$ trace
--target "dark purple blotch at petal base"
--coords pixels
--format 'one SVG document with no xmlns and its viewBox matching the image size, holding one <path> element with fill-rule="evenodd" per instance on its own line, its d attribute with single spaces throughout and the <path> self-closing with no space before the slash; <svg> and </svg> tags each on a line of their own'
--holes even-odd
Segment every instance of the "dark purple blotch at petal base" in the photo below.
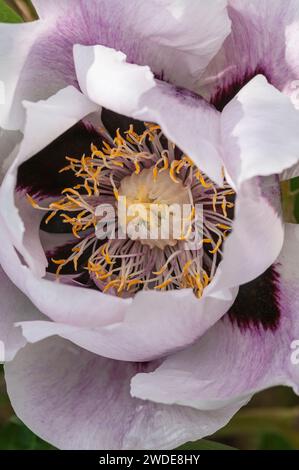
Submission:
<svg viewBox="0 0 299 470">
<path fill-rule="evenodd" d="M 102 138 L 98 131 L 92 127 L 88 127 L 82 123 L 78 123 L 58 138 L 37 154 L 22 164 L 19 168 L 17 179 L 17 190 L 24 190 L 32 196 L 37 196 L 41 198 L 52 196 L 59 196 L 62 190 L 68 187 L 72 187 L 80 182 L 71 170 L 59 173 L 60 170 L 68 165 L 66 157 L 72 157 L 80 159 L 83 154 L 89 155 L 91 142 L 100 147 L 102 146 Z"/>
<path fill-rule="evenodd" d="M 93 281 L 87 269 L 86 268 L 88 264 L 88 260 L 92 253 L 92 247 L 86 250 L 78 260 L 77 269 L 75 269 L 73 263 L 69 263 L 61 269 L 61 274 L 69 277 L 69 282 L 72 284 L 76 284 L 83 287 L 93 289 L 98 291 L 98 288 Z M 72 249 L 77 245 L 77 241 L 58 246 L 52 250 L 47 252 L 46 254 L 48 262 L 47 272 L 51 274 L 55 274 L 57 270 L 57 264 L 54 263 L 53 260 L 58 259 L 66 259 L 70 257 L 72 253 Z M 97 246 L 100 247 L 101 243 Z"/>
<path fill-rule="evenodd" d="M 238 295 L 235 302 L 228 313 L 232 322 L 237 324 L 241 329 L 254 328 L 275 331 L 279 325 L 280 319 L 280 303 L 279 280 L 279 275 L 273 266 L 253 281 L 240 287 Z"/>
<path fill-rule="evenodd" d="M 265 76 L 270 83 L 270 80 L 265 71 L 262 67 L 258 67 L 253 71 L 248 71 L 241 76 L 234 79 L 232 81 L 229 85 L 224 85 L 223 87 L 219 87 L 214 95 L 211 100 L 211 103 L 218 111 L 222 112 L 225 107 L 229 102 L 233 100 L 236 95 L 240 92 L 243 87 L 247 84 L 255 77 L 260 74 Z"/>
<path fill-rule="evenodd" d="M 53 259 L 67 259 L 71 256 L 73 248 L 77 246 L 78 242 L 76 241 L 72 242 L 66 243 L 51 250 L 46 252 L 48 263 L 47 272 L 56 273 L 57 269 L 57 264 L 53 263 Z M 69 263 L 63 267 L 60 274 L 79 274 L 85 272 L 88 274 L 88 271 L 85 269 L 88 263 L 88 260 L 92 253 L 92 249 L 91 247 L 85 250 L 85 251 L 79 259 L 77 265 L 77 270 L 75 270 L 73 263 Z M 102 246 L 99 242 L 98 247 Z"/>
</svg>

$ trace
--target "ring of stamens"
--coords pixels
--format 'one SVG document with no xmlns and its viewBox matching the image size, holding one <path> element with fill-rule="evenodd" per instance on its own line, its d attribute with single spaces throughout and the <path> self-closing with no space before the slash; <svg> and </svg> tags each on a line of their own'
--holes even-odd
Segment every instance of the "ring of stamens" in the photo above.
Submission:
<svg viewBox="0 0 299 470">
<path fill-rule="evenodd" d="M 48 212 L 45 223 L 56 217 L 60 217 L 62 222 L 71 226 L 74 238 L 78 241 L 71 251 L 71 255 L 66 259 L 51 259 L 57 267 L 56 274 L 57 278 L 63 275 L 62 271 L 71 262 L 76 273 L 80 260 L 86 250 L 90 250 L 91 254 L 84 268 L 101 291 L 124 296 L 132 295 L 141 289 L 169 290 L 187 288 L 193 289 L 197 296 L 201 297 L 204 290 L 214 277 L 217 266 L 223 254 L 223 243 L 232 229 L 232 214 L 235 194 L 226 181 L 220 189 L 206 176 L 200 170 L 187 155 L 181 154 L 178 159 L 178 150 L 174 144 L 165 138 L 159 126 L 145 122 L 145 131 L 140 135 L 135 132 L 132 124 L 123 137 L 118 130 L 113 140 L 102 128 L 101 133 L 104 137 L 102 149 L 91 143 L 90 155 L 83 155 L 81 159 L 66 156 L 67 164 L 60 172 L 72 171 L 78 180 L 78 184 L 63 190 L 60 198 L 43 207 L 31 196 L 27 195 L 30 204 L 35 208 Z M 144 171 L 151 174 L 153 184 L 159 180 L 160 175 L 165 174 L 176 188 L 184 188 L 192 207 L 190 219 L 195 224 L 195 204 L 201 204 L 203 209 L 202 237 L 197 246 L 187 251 L 184 238 L 173 243 L 146 245 L 130 238 L 99 241 L 95 234 L 98 221 L 96 210 L 99 204 L 111 204 L 117 207 L 117 202 L 121 194 L 122 182 L 131 175 L 141 175 Z"/>
</svg>

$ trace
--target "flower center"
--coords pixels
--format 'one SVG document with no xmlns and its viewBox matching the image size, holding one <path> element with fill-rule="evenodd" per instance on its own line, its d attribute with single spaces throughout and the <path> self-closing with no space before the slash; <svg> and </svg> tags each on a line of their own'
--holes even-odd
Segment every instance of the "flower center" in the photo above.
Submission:
<svg viewBox="0 0 299 470">
<path fill-rule="evenodd" d="M 171 178 L 168 172 L 162 172 L 155 174 L 152 168 L 145 169 L 139 174 L 134 173 L 122 179 L 119 190 L 119 200 L 124 199 L 126 213 L 125 224 L 125 228 L 128 234 L 131 239 L 140 240 L 141 244 L 163 249 L 167 246 L 175 246 L 183 237 L 184 231 L 186 233 L 188 221 L 190 226 L 190 217 L 193 205 L 189 189 L 183 185 L 182 181 L 174 182 Z M 185 208 L 185 215 L 183 211 Z"/>
<path fill-rule="evenodd" d="M 74 243 L 63 247 L 64 258 L 53 256 L 53 251 L 48 253 L 49 273 L 56 273 L 57 279 L 65 275 L 65 282 L 83 283 L 82 279 L 88 274 L 92 286 L 115 295 L 131 296 L 142 289 L 168 290 L 191 288 L 199 298 L 213 278 L 223 253 L 223 244 L 232 227 L 235 193 L 225 181 L 222 188 L 218 187 L 196 167 L 193 161 L 164 136 L 159 125 L 144 123 L 145 129 L 141 135 L 136 133 L 132 124 L 123 137 L 118 130 L 113 140 L 104 129 L 100 129 L 101 149 L 91 143 L 90 154 L 83 155 L 81 159 L 66 157 L 68 164 L 61 172 L 71 171 L 79 183 L 63 190 L 60 198 L 52 201 L 47 207 L 43 207 L 29 194 L 28 199 L 32 206 L 46 212 L 42 223 L 43 227 L 54 222 L 68 225 L 73 232 Z M 109 214 L 104 215 L 102 207 L 110 208 Z M 65 256 L 65 247 L 70 252 Z"/>
</svg>

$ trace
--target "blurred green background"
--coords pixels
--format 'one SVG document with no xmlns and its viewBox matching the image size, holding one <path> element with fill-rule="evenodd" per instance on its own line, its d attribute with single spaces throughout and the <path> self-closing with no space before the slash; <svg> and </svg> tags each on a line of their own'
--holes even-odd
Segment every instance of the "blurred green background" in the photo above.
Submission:
<svg viewBox="0 0 299 470">
<path fill-rule="evenodd" d="M 247 407 L 243 408 L 232 420 L 228 425 L 206 441 L 202 441 L 196 444 L 186 445 L 182 448 L 189 449 L 211 449 L 230 448 L 256 450 L 299 450 L 299 398 L 289 389 L 281 387 L 262 392 L 256 395 Z M 15 415 L 11 407 L 6 393 L 3 369 L 1 366 L 0 371 L 0 450 L 37 450 L 54 449 L 46 443 L 33 434 Z M 29 0 L 0 0 L 0 22 L 13 22 L 28 21 L 36 16 Z M 299 217 L 295 216 L 299 214 L 299 184 L 298 180 L 285 183 L 282 188 L 284 209 L 286 220 L 290 222 L 299 221 Z M 223 443 L 222 447 L 217 443 Z"/>
</svg>

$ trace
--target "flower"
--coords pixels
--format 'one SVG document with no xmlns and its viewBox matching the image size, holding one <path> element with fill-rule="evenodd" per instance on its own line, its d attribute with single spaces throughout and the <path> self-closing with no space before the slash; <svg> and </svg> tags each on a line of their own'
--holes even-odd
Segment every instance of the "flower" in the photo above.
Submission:
<svg viewBox="0 0 299 470">
<path fill-rule="evenodd" d="M 1 25 L 1 51 L 5 65 L 1 76 L 6 88 L 6 101 L 1 110 L 3 153 L 5 173 L 0 190 L 1 272 L 1 337 L 6 347 L 6 379 L 10 398 L 18 416 L 40 436 L 59 447 L 88 449 L 171 448 L 216 432 L 259 389 L 283 383 L 298 388 L 298 371 L 290 360 L 290 344 L 298 332 L 297 307 L 296 226 L 283 222 L 279 180 L 296 171 L 299 158 L 299 115 L 290 98 L 291 84 L 296 77 L 296 24 L 299 7 L 298 0 L 279 1 L 268 18 L 269 1 L 207 1 L 155 0 L 150 4 L 142 0 L 94 0 L 83 2 L 34 0 L 41 20 L 23 25 Z M 103 220 L 97 209 L 109 203 L 120 220 L 118 201 L 122 196 L 131 204 L 140 203 L 145 215 L 138 219 L 147 236 L 154 226 L 147 218 L 154 203 L 164 205 L 162 220 L 173 203 L 181 207 L 188 202 L 190 209 L 179 228 L 195 228 L 197 202 L 202 208 L 201 242 L 188 246 L 190 231 L 158 238 L 141 235 L 134 238 L 127 218 L 121 228 L 128 229 L 125 239 L 103 239 L 97 234 Z M 264 34 L 273 30 L 273 41 Z"/>
</svg>

